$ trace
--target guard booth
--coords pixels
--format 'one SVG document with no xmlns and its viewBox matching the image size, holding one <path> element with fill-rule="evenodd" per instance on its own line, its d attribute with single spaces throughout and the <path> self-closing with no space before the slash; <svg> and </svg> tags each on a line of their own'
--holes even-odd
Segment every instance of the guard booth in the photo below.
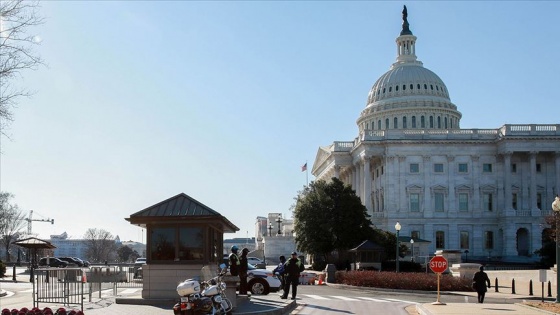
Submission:
<svg viewBox="0 0 560 315">
<path fill-rule="evenodd" d="M 147 230 L 146 258 L 146 264 L 142 266 L 143 278 L 143 284 L 142 297 L 146 299 L 177 298 L 176 286 L 180 281 L 191 278 L 200 277 L 202 268 L 207 265 L 216 270 L 223 259 L 223 233 L 234 233 L 240 229 L 219 213 L 185 194 L 181 193 L 175 196 L 130 215 L 126 220 Z"/>
<path fill-rule="evenodd" d="M 354 253 L 354 263 L 353 270 L 381 270 L 381 263 L 383 259 L 384 255 L 384 247 L 381 246 L 369 240 L 366 240 L 356 247 L 348 251 Z"/>
</svg>

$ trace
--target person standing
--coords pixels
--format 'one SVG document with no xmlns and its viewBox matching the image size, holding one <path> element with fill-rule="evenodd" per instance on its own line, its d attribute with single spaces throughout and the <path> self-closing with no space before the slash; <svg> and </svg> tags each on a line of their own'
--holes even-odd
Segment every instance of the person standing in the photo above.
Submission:
<svg viewBox="0 0 560 315">
<path fill-rule="evenodd" d="M 231 248 L 231 252 L 228 258 L 228 261 L 230 270 L 230 274 L 233 276 L 238 276 L 239 274 L 239 270 L 240 262 L 239 258 L 237 254 L 238 250 L 238 247 L 234 244 Z"/>
<path fill-rule="evenodd" d="M 473 288 L 477 291 L 478 297 L 478 303 L 483 303 L 486 291 L 487 291 L 487 287 L 491 286 L 490 280 L 487 274 L 483 271 L 485 267 L 481 266 L 480 265 L 479 271 L 475 273 L 474 277 L 473 278 Z"/>
<path fill-rule="evenodd" d="M 281 287 L 283 291 L 285 283 L 284 270 L 284 265 L 286 261 L 285 256 L 281 255 L 279 258 L 280 262 L 277 267 L 273 270 L 273 274 L 277 274 L 279 279 L 281 282 Z"/>
<path fill-rule="evenodd" d="M 290 284 L 292 288 L 292 300 L 296 299 L 297 292 L 297 288 L 299 281 L 300 273 L 304 270 L 304 266 L 302 262 L 297 258 L 297 252 L 291 252 L 291 258 L 285 263 L 284 267 L 285 279 L 284 292 L 280 299 L 287 299 L 290 289 Z"/>
<path fill-rule="evenodd" d="M 248 264 L 247 255 L 249 251 L 249 249 L 247 248 L 243 248 L 242 251 L 241 256 L 239 260 L 240 261 L 239 270 L 240 285 L 239 294 L 242 295 L 247 295 L 247 288 Z"/>
</svg>

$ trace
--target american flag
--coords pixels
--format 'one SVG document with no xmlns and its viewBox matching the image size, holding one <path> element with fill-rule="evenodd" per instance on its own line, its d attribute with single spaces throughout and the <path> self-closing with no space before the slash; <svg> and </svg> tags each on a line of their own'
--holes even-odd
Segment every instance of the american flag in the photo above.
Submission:
<svg viewBox="0 0 560 315">
<path fill-rule="evenodd" d="M 303 172 L 307 170 L 307 161 L 303 166 L 302 164 L 301 171 Z"/>
</svg>

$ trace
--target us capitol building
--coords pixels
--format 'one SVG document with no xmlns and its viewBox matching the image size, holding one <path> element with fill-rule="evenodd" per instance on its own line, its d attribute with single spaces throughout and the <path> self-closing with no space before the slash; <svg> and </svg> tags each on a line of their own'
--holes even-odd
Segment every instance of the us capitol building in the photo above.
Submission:
<svg viewBox="0 0 560 315">
<path fill-rule="evenodd" d="M 460 129 L 460 122 L 462 115 L 451 101 L 446 85 L 435 73 L 425 68 L 416 55 L 416 38 L 410 30 L 405 6 L 403 13 L 402 30 L 396 40 L 397 50 L 396 62 L 373 85 L 368 95 L 367 103 L 357 119 L 358 135 L 353 141 L 335 141 L 330 145 L 319 148 L 311 171 L 317 180 L 329 180 L 334 176 L 353 188 L 366 207 L 376 228 L 393 232 L 398 221 L 401 226 L 400 235 L 410 238 L 430 241 L 427 254 L 432 255 L 437 250 L 453 250 L 468 251 L 468 258 L 513 262 L 532 262 L 540 259 L 534 252 L 543 246 L 544 217 L 551 214 L 551 203 L 560 191 L 560 124 L 544 125 L 540 124 L 506 125 L 491 129 Z"/>
</svg>

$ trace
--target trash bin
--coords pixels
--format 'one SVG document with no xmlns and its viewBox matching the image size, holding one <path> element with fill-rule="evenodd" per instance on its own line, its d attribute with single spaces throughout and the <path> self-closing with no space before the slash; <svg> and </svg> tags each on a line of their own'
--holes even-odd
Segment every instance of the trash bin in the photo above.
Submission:
<svg viewBox="0 0 560 315">
<path fill-rule="evenodd" d="M 336 267 L 334 264 L 328 264 L 326 267 L 325 271 L 327 275 L 327 283 L 335 283 L 335 279 Z"/>
</svg>

